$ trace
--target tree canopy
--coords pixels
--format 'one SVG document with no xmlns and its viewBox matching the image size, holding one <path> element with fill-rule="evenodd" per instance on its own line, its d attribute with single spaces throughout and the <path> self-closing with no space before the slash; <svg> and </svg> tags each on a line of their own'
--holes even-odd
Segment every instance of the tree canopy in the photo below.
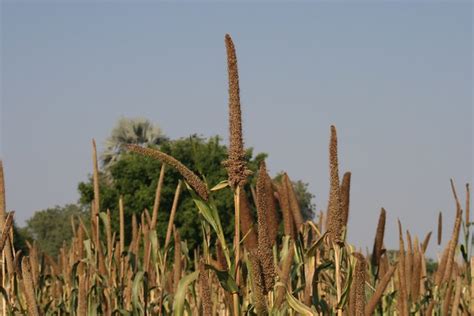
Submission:
<svg viewBox="0 0 474 316">
<path fill-rule="evenodd" d="M 62 207 L 58 206 L 44 210 L 38 211 L 28 220 L 26 227 L 20 229 L 18 236 L 29 239 L 36 240 L 41 250 L 52 256 L 56 256 L 60 247 L 62 246 L 63 242 L 69 242 L 73 235 L 71 219 L 73 217 L 77 218 L 85 216 L 84 211 L 76 205 L 72 204 L 69 204 Z M 16 247 L 24 248 L 24 245 L 19 244 Z"/>
<path fill-rule="evenodd" d="M 118 214 L 118 202 L 121 195 L 123 197 L 125 214 L 126 231 L 131 231 L 132 215 L 141 212 L 145 209 L 152 211 L 161 165 L 160 161 L 130 153 L 124 153 L 118 161 L 110 167 L 109 171 L 112 181 L 106 181 L 104 176 L 100 180 L 100 189 L 101 211 L 110 210 L 112 215 L 112 226 L 118 228 L 119 223 Z M 159 146 L 160 150 L 176 158 L 197 174 L 202 175 L 210 188 L 228 177 L 222 163 L 227 157 L 227 148 L 220 143 L 219 137 L 203 138 L 195 135 L 186 138 L 165 141 Z M 183 239 L 188 240 L 190 248 L 194 248 L 196 240 L 200 240 L 201 229 L 197 210 L 187 191 L 182 189 L 174 223 L 179 229 Z M 163 184 L 157 224 L 158 236 L 165 235 L 176 187 L 182 176 L 172 168 L 167 168 Z M 217 208 L 222 212 L 221 217 L 223 226 L 227 233 L 231 233 L 233 229 L 233 216 L 232 193 L 228 190 L 221 190 L 215 194 Z M 87 182 L 79 183 L 80 204 L 88 208 L 93 198 L 93 191 L 92 178 Z M 251 148 L 246 151 L 246 157 L 250 169 L 256 173 L 259 162 L 265 158 L 266 154 L 259 154 L 254 157 Z"/>
<path fill-rule="evenodd" d="M 101 155 L 101 159 L 105 170 L 106 169 L 117 161 L 122 153 L 124 144 L 136 144 L 149 146 L 158 145 L 167 139 L 160 128 L 147 119 L 143 118 L 120 118 L 105 142 L 105 149 Z"/>
</svg>

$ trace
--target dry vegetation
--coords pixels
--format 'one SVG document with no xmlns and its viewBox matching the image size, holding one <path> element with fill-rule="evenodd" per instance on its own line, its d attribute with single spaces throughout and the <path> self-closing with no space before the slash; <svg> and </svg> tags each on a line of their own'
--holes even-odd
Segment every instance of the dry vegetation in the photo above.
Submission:
<svg viewBox="0 0 474 316">
<path fill-rule="evenodd" d="M 152 215 L 146 210 L 133 219 L 131 242 L 126 246 L 123 215 L 126 205 L 119 200 L 120 231 L 116 232 L 111 229 L 110 211 L 100 210 L 98 171 L 95 142 L 93 148 L 94 201 L 89 224 L 73 218 L 74 239 L 62 248 L 57 259 L 41 253 L 35 244 L 29 245 L 29 255 L 23 255 L 13 249 L 12 214 L 6 213 L 3 168 L 0 163 L 0 216 L 2 263 L 0 304 L 4 315 L 26 314 L 31 315 L 240 315 L 245 314 L 300 315 L 370 315 L 375 314 L 404 315 L 468 315 L 474 312 L 472 273 L 474 261 L 470 258 L 469 187 L 466 185 L 466 202 L 463 206 L 452 184 L 456 212 L 445 215 L 456 217 L 452 233 L 435 272 L 429 273 L 425 256 L 431 233 L 421 240 L 404 230 L 399 221 L 399 250 L 396 256 L 389 256 L 384 246 L 386 211 L 382 208 L 377 227 L 373 228 L 375 237 L 372 254 L 363 255 L 345 241 L 350 198 L 350 172 L 343 175 L 342 182 L 339 176 L 336 127 L 332 126 L 329 145 L 330 189 L 327 214 L 321 212 L 317 221 L 303 221 L 291 182 L 286 174 L 276 183 L 267 174 L 265 163 L 259 167 L 256 188 L 246 182 L 249 173 L 244 156 L 237 62 L 234 46 L 230 37 L 225 37 L 228 58 L 230 138 L 229 157 L 225 164 L 229 177 L 210 189 L 206 182 L 174 158 L 153 149 L 129 146 L 130 151 L 160 160 L 181 173 L 184 181 L 178 184 L 172 210 L 159 209 L 161 187 L 166 168 L 161 169 Z M 179 227 L 174 227 L 173 220 L 181 189 L 189 190 L 199 211 L 204 238 L 199 249 L 190 254 L 185 240 L 180 240 Z M 232 243 L 225 236 L 219 219 L 229 210 L 217 210 L 213 201 L 213 193 L 218 190 L 234 191 L 235 230 Z M 156 234 L 157 212 L 171 212 L 166 238 Z M 281 230 L 275 214 L 281 211 L 283 220 Z M 441 243 L 442 222 L 439 216 L 438 243 Z M 257 219 L 253 215 L 252 209 L 256 209 Z"/>
</svg>

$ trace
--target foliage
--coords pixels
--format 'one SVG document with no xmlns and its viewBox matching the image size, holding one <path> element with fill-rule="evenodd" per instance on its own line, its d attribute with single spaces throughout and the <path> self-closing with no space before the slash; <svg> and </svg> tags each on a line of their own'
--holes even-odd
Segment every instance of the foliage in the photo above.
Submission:
<svg viewBox="0 0 474 316">
<path fill-rule="evenodd" d="M 426 268 L 428 275 L 433 275 L 436 271 L 438 268 L 438 262 L 437 262 L 433 259 L 432 258 L 428 258 L 426 261 Z"/>
<path fill-rule="evenodd" d="M 145 118 L 120 118 L 110 135 L 106 140 L 105 149 L 101 156 L 102 163 L 105 169 L 114 164 L 119 158 L 123 151 L 123 144 L 134 144 L 150 146 L 162 143 L 166 138 L 160 128 Z"/>
<path fill-rule="evenodd" d="M 119 224 L 118 213 L 118 197 L 123 196 L 125 211 L 126 232 L 131 232 L 132 214 L 139 214 L 146 209 L 152 211 L 161 164 L 159 161 L 133 154 L 124 154 L 110 169 L 111 181 L 107 181 L 102 175 L 100 184 L 101 211 L 110 210 L 112 214 L 112 227 L 117 229 Z M 227 174 L 221 163 L 227 156 L 227 148 L 220 143 L 219 137 L 203 138 L 195 135 L 177 140 L 167 140 L 160 145 L 160 150 L 171 155 L 182 162 L 195 173 L 205 176 L 205 180 L 210 188 L 226 178 Z M 190 249 L 194 248 L 202 235 L 200 224 L 196 209 L 187 191 L 182 190 L 176 215 L 175 222 L 176 226 L 183 227 L 180 231 L 184 239 L 188 240 Z M 157 224 L 158 236 L 165 236 L 170 212 L 177 184 L 181 176 L 173 169 L 167 167 L 162 190 Z M 215 202 L 222 214 L 224 231 L 228 237 L 233 230 L 233 204 L 230 191 L 221 191 L 216 194 Z M 80 203 L 85 207 L 89 207 L 93 197 L 93 191 L 92 178 L 87 182 L 79 183 Z M 253 149 L 247 149 L 246 157 L 250 169 L 256 173 L 258 163 L 265 158 L 266 154 L 259 154 L 253 158 Z M 127 242 L 131 236 L 127 234 Z"/>
<path fill-rule="evenodd" d="M 69 204 L 62 207 L 58 206 L 44 210 L 38 211 L 28 220 L 25 228 L 22 228 L 22 232 L 19 236 L 37 241 L 42 251 L 52 256 L 56 256 L 60 248 L 64 242 L 69 243 L 73 235 L 72 230 L 71 217 L 78 219 L 78 217 L 84 217 L 86 214 L 81 208 L 73 204 Z"/>
<path fill-rule="evenodd" d="M 28 252 L 26 241 L 30 241 L 33 239 L 32 238 L 28 233 L 26 229 L 26 227 L 18 227 L 18 226 L 15 221 L 13 224 L 13 233 L 15 237 L 14 240 L 14 248 L 17 250 L 21 250 L 22 253 L 27 254 Z"/>
</svg>

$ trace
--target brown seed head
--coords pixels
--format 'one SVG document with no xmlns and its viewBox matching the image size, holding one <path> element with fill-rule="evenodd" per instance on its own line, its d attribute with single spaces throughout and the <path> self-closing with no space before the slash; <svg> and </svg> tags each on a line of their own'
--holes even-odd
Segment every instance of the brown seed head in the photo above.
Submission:
<svg viewBox="0 0 474 316">
<path fill-rule="evenodd" d="M 87 276 L 84 274 L 79 274 L 79 281 L 78 300 L 77 315 L 87 315 L 88 304 L 87 299 L 87 286 L 86 284 L 87 280 Z M 81 262 L 79 265 L 82 266 L 85 264 Z"/>
<path fill-rule="evenodd" d="M 439 212 L 438 221 L 437 239 L 438 245 L 440 245 L 442 241 L 442 212 Z"/>
<path fill-rule="evenodd" d="M 211 293 L 208 272 L 204 266 L 204 260 L 203 262 L 202 258 L 199 264 L 199 274 L 198 281 L 199 289 L 202 305 L 203 314 L 204 316 L 208 316 L 212 315 L 212 306 Z"/>
<path fill-rule="evenodd" d="M 223 163 L 228 172 L 229 182 L 232 188 L 245 184 L 251 172 L 247 167 L 245 156 L 243 141 L 240 96 L 239 79 L 236 54 L 234 45 L 230 35 L 226 34 L 225 40 L 227 55 L 229 94 L 229 130 L 230 134 L 229 145 L 229 159 Z"/>
<path fill-rule="evenodd" d="M 365 289 L 366 267 L 366 263 L 365 259 L 363 255 L 359 253 L 352 254 L 357 258 L 356 262 L 354 274 L 354 278 L 352 286 L 354 286 L 354 316 L 363 316 L 365 312 Z"/>
<path fill-rule="evenodd" d="M 293 225 L 293 219 L 290 206 L 288 194 L 288 189 L 285 181 L 282 179 L 281 183 L 277 185 L 278 198 L 280 206 L 282 213 L 284 228 L 284 234 L 293 238 L 295 237 Z"/>
<path fill-rule="evenodd" d="M 0 160 L 0 225 L 5 227 L 6 213 L 6 206 L 5 189 L 5 185 L 3 165 L 2 160 Z M 12 251 L 10 240 L 10 236 L 8 236 L 4 246 L 6 263 L 7 263 L 7 271 L 9 275 L 13 275 L 14 269 Z"/>
<path fill-rule="evenodd" d="M 408 306 L 407 305 L 408 296 L 407 295 L 406 270 L 405 265 L 406 258 L 404 241 L 403 237 L 402 226 L 400 220 L 398 220 L 399 236 L 399 254 L 398 269 L 399 283 L 400 297 L 398 306 L 401 314 L 403 315 L 407 315 Z"/>
<path fill-rule="evenodd" d="M 253 293 L 254 302 L 258 315 L 263 315 L 267 314 L 267 307 L 265 295 L 266 288 L 265 285 L 265 278 L 263 273 L 258 251 L 253 250 L 249 252 L 249 259 L 251 267 L 251 273 L 253 289 L 254 295 Z"/>
<path fill-rule="evenodd" d="M 222 246 L 219 240 L 217 240 L 216 245 L 216 256 L 219 270 L 224 271 L 228 270 L 227 262 L 223 251 Z"/>
<path fill-rule="evenodd" d="M 5 183 L 4 176 L 3 163 L 1 159 L 0 161 L 0 217 L 4 219 L 5 218 L 6 208 L 5 189 Z"/>
<path fill-rule="evenodd" d="M 145 148 L 134 144 L 125 145 L 130 151 L 146 156 L 159 160 L 164 163 L 176 169 L 184 178 L 187 182 L 194 190 L 203 200 L 207 201 L 209 197 L 209 192 L 207 187 L 205 183 L 194 173 L 179 161 L 173 157 L 158 150 L 149 148 Z"/>
<path fill-rule="evenodd" d="M 174 292 L 176 293 L 177 288 L 179 282 L 181 278 L 182 269 L 181 250 L 181 241 L 179 233 L 176 228 L 177 227 L 173 227 L 174 239 L 174 256 L 173 277 L 173 282 Z"/>
<path fill-rule="evenodd" d="M 341 196 L 341 204 L 343 215 L 343 223 L 347 230 L 349 213 L 350 197 L 351 172 L 346 172 L 343 177 L 342 183 L 340 188 Z"/>
<path fill-rule="evenodd" d="M 417 237 L 415 237 L 415 241 L 413 247 L 413 265 L 411 281 L 411 296 L 413 301 L 417 301 L 420 293 L 421 271 L 421 267 L 422 261 L 421 257 L 422 255 L 418 241 Z"/>
<path fill-rule="evenodd" d="M 384 234 L 385 230 L 386 212 L 384 208 L 382 208 L 380 214 L 375 237 L 372 255 L 371 261 L 373 266 L 374 266 L 378 267 L 380 263 L 380 259 L 382 254 L 383 244 Z"/>
<path fill-rule="evenodd" d="M 467 226 L 470 222 L 470 188 L 469 183 L 466 183 L 466 198 L 465 215 L 465 222 Z"/>
<path fill-rule="evenodd" d="M 264 276 L 264 294 L 267 294 L 271 289 L 272 291 L 274 285 L 275 271 L 273 256 L 272 246 L 269 235 L 269 226 L 267 220 L 268 216 L 267 199 L 265 186 L 266 182 L 266 166 L 264 160 L 260 165 L 257 180 L 257 203 L 258 225 L 258 253 Z"/>
<path fill-rule="evenodd" d="M 1 228 L 0 247 L 0 253 L 2 252 L 10 234 L 11 229 L 13 224 L 13 216 L 14 212 L 10 212 L 7 216 L 4 226 Z"/>
<path fill-rule="evenodd" d="M 330 173 L 330 189 L 328 207 L 328 215 L 327 222 L 328 236 L 331 241 L 338 243 L 343 242 L 342 237 L 344 222 L 344 217 L 341 205 L 341 199 L 339 178 L 337 144 L 337 135 L 335 126 L 331 126 L 331 135 L 329 147 Z"/>
<path fill-rule="evenodd" d="M 456 216 L 452 235 L 443 253 L 443 255 L 439 264 L 435 278 L 435 284 L 439 286 L 443 283 L 448 281 L 451 277 L 454 258 L 455 251 L 458 244 L 459 233 L 462 219 L 462 211 L 461 207 L 456 191 L 453 180 L 451 180 L 451 185 L 452 191 L 456 204 Z"/>
<path fill-rule="evenodd" d="M 450 279 L 452 274 L 453 266 L 455 264 L 454 259 L 455 254 L 458 243 L 460 229 L 461 225 L 462 217 L 462 210 L 458 207 L 453 231 L 451 239 L 448 245 L 448 248 L 446 266 L 443 279 L 442 278 L 442 283 L 446 282 Z"/>
<path fill-rule="evenodd" d="M 431 230 L 425 237 L 425 239 L 423 241 L 421 248 L 423 254 L 425 253 L 427 248 L 429 244 L 430 238 L 432 234 Z"/>
<path fill-rule="evenodd" d="M 257 236 L 254 219 L 252 215 L 249 202 L 245 191 L 242 186 L 239 191 L 240 207 L 240 229 L 242 234 L 244 246 L 247 250 L 257 249 L 258 243 Z"/>
<path fill-rule="evenodd" d="M 272 246 L 275 244 L 278 233 L 279 223 L 278 212 L 277 214 L 276 205 L 275 192 L 273 187 L 272 180 L 267 172 L 265 175 L 265 193 L 267 205 L 267 219 L 269 227 L 269 236 Z"/>
<path fill-rule="evenodd" d="M 283 175 L 283 181 L 285 181 L 288 193 L 288 197 L 290 205 L 291 212 L 293 217 L 293 221 L 297 230 L 299 230 L 304 221 L 302 215 L 298 200 L 295 192 L 293 186 L 292 182 L 286 172 Z"/>
<path fill-rule="evenodd" d="M 29 316 L 35 316 L 39 315 L 39 313 L 36 301 L 35 293 L 35 289 L 32 277 L 31 268 L 28 257 L 24 257 L 21 262 L 22 272 L 23 283 L 25 292 L 25 296 L 27 304 Z"/>
</svg>

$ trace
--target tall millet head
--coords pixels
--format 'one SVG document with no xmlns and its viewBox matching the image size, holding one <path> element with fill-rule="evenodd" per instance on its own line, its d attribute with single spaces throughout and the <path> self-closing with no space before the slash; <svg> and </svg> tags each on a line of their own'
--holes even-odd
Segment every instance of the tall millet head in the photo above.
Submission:
<svg viewBox="0 0 474 316">
<path fill-rule="evenodd" d="M 335 126 L 331 126 L 331 134 L 329 148 L 330 172 L 330 187 L 328 207 L 328 212 L 327 225 L 328 235 L 331 241 L 337 243 L 341 243 L 344 224 L 344 217 L 341 200 L 340 185 L 339 179 L 338 162 L 337 139 L 336 129 Z"/>
<path fill-rule="evenodd" d="M 260 163 L 257 180 L 257 203 L 258 225 L 258 254 L 264 276 L 265 288 L 264 294 L 266 294 L 273 289 L 274 284 L 275 272 L 274 262 L 271 239 L 270 238 L 270 227 L 268 221 L 269 216 L 268 211 L 266 191 L 265 187 L 267 174 L 265 162 L 263 161 Z"/>
<path fill-rule="evenodd" d="M 229 141 L 230 142 L 229 147 L 228 159 L 223 163 L 228 172 L 229 181 L 232 188 L 235 188 L 236 186 L 245 184 L 247 177 L 252 173 L 247 167 L 245 156 L 243 141 L 240 96 L 239 79 L 236 54 L 234 44 L 229 34 L 225 35 L 225 42 L 227 54 L 228 78 L 229 104 L 229 130 L 230 134 Z"/>
</svg>

